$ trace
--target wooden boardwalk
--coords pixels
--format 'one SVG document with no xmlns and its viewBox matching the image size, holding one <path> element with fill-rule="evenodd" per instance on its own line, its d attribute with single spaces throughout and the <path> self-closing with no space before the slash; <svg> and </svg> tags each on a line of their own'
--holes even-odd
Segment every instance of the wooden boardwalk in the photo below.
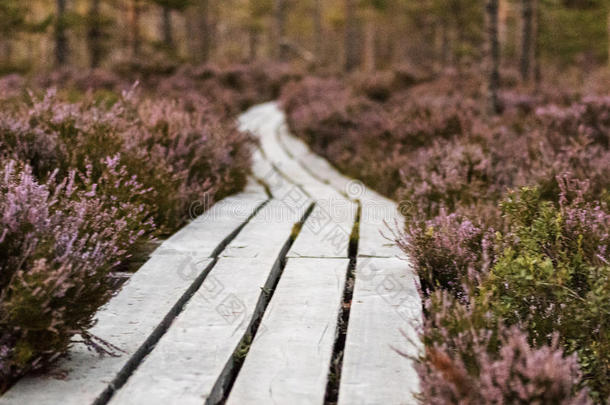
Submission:
<svg viewBox="0 0 610 405">
<path fill-rule="evenodd" d="M 341 174 L 287 132 L 283 114 L 273 102 L 252 108 L 240 118 L 241 127 L 258 135 L 261 147 L 254 154 L 253 178 L 245 191 L 221 201 L 163 243 L 141 269 L 129 279 L 121 291 L 99 311 L 91 333 L 121 349 L 113 356 L 99 356 L 77 342 L 50 375 L 25 377 L 0 398 L 0 405 L 204 404 L 412 404 L 418 384 L 412 362 L 399 355 L 396 350 L 413 354 L 419 351 L 415 330 L 421 318 L 421 305 L 408 262 L 400 258 L 402 253 L 381 234 L 388 231 L 384 224 L 401 220 L 395 203 Z"/>
</svg>

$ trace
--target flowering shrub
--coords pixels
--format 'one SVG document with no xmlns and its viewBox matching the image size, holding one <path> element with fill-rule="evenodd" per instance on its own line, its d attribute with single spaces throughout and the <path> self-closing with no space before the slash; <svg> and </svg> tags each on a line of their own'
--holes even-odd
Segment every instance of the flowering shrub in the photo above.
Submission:
<svg viewBox="0 0 610 405">
<path fill-rule="evenodd" d="M 302 82 L 287 84 L 282 93 L 282 102 L 288 116 L 289 125 L 295 134 L 305 139 L 311 146 L 313 150 L 329 159 L 339 168 L 345 172 L 361 178 L 366 182 L 375 183 L 378 190 L 387 195 L 394 197 L 401 183 L 400 170 L 411 151 L 424 145 L 428 145 L 438 138 L 450 138 L 464 132 L 462 117 L 454 110 L 409 104 L 406 108 L 399 103 L 383 106 L 357 94 L 334 79 L 305 78 Z M 391 164 L 386 161 L 390 158 Z"/>
<path fill-rule="evenodd" d="M 6 389 L 14 379 L 30 370 L 43 368 L 63 353 L 77 332 L 94 350 L 105 351 L 104 343 L 87 333 L 96 310 L 119 288 L 113 273 L 130 269 L 147 254 L 151 239 L 169 234 L 188 221 L 190 204 L 205 199 L 206 205 L 244 188 L 250 169 L 251 136 L 238 131 L 234 119 L 235 100 L 222 101 L 200 96 L 195 88 L 185 92 L 178 100 L 160 96 L 152 88 L 114 93 L 125 81 L 103 72 L 91 73 L 96 80 L 62 72 L 49 78 L 50 82 L 67 82 L 61 92 L 50 90 L 39 96 L 32 93 L 23 101 L 23 88 L 4 100 L 0 116 L 0 306 L 0 392 Z M 68 92 L 72 102 L 65 101 L 66 89 L 85 85 L 98 86 L 98 92 L 77 93 Z M 236 94 L 253 85 L 253 81 L 237 86 Z"/>
<path fill-rule="evenodd" d="M 476 283 L 482 273 L 486 273 L 493 259 L 493 239 L 494 235 L 492 230 L 484 230 L 467 219 L 462 217 L 455 213 L 449 215 L 442 213 L 430 220 L 419 222 L 414 221 L 407 224 L 404 236 L 398 242 L 399 246 L 409 255 L 421 281 L 422 292 L 427 296 L 432 290 L 440 289 L 452 292 L 461 299 L 467 299 L 467 293 L 472 290 L 472 282 Z"/>
<path fill-rule="evenodd" d="M 596 203 L 588 203 L 582 198 L 586 189 L 577 188 L 573 201 L 568 198 L 568 180 L 561 179 L 562 193 L 559 207 L 540 199 L 540 192 L 534 188 L 524 188 L 517 194 L 512 194 L 501 204 L 510 226 L 510 232 L 504 236 L 505 248 L 482 285 L 481 293 L 491 295 L 488 304 L 493 312 L 510 324 L 522 323 L 529 332 L 529 339 L 537 344 L 548 342 L 551 336 L 557 333 L 565 347 L 579 354 L 584 374 L 594 394 L 607 395 L 607 382 L 610 377 L 610 322 L 609 289 L 610 285 L 609 246 L 610 214 Z"/>
<path fill-rule="evenodd" d="M 480 83 L 468 77 L 456 84 L 449 76 L 407 89 L 390 85 L 390 76 L 381 74 L 356 80 L 353 88 L 337 80 L 308 79 L 286 87 L 282 98 L 292 130 L 343 171 L 357 177 L 379 191 L 398 200 L 406 218 L 405 229 L 396 242 L 408 254 L 421 281 L 421 291 L 428 300 L 422 337 L 427 351 L 419 366 L 423 403 L 537 403 L 542 404 L 603 402 L 610 396 L 610 318 L 609 223 L 610 134 L 608 97 L 579 97 L 548 88 L 535 98 L 514 89 L 501 93 L 507 107 L 503 115 L 492 119 L 484 115 L 484 100 Z"/>
<path fill-rule="evenodd" d="M 0 324 L 2 331 L 0 358 L 0 386 L 5 386 L 11 377 L 41 366 L 65 350 L 75 332 L 86 330 L 91 324 L 93 314 L 109 297 L 113 290 L 113 281 L 109 273 L 128 257 L 129 248 L 152 231 L 153 225 L 148 216 L 147 206 L 133 201 L 148 191 L 111 158 L 104 163 L 108 169 L 94 184 L 90 172 L 82 173 L 71 172 L 60 182 L 55 171 L 45 183 L 39 183 L 34 177 L 31 169 L 12 160 L 6 161 L 0 169 L 0 197 L 2 232 L 0 238 Z M 133 197 L 117 204 L 116 199 L 128 189 Z M 84 187 L 76 187 L 78 179 L 85 183 Z"/>
<path fill-rule="evenodd" d="M 217 116 L 210 104 L 200 104 L 192 110 L 188 110 L 181 102 L 177 101 L 149 99 L 132 106 L 142 122 L 124 135 L 131 135 L 125 138 L 130 158 L 134 160 L 131 165 L 141 168 L 138 177 L 144 179 L 145 184 L 157 191 L 156 204 L 162 204 L 157 216 L 157 222 L 171 231 L 188 219 L 188 206 L 194 201 L 201 200 L 205 194 L 209 203 L 241 190 L 245 186 L 250 169 L 250 148 L 252 141 L 249 135 L 238 131 L 233 121 Z M 166 167 L 165 171 L 159 171 L 156 167 Z"/>
<path fill-rule="evenodd" d="M 553 136 L 568 138 L 582 135 L 590 138 L 593 142 L 598 143 L 607 148 L 610 143 L 610 97 L 589 96 L 584 98 L 579 102 L 573 104 L 568 107 L 560 107 L 553 104 L 546 106 L 539 107 L 536 111 L 536 116 L 548 132 Z"/>
<path fill-rule="evenodd" d="M 244 186 L 249 169 L 249 137 L 237 131 L 234 123 L 215 114 L 209 102 L 188 109 L 179 101 L 142 99 L 126 92 L 122 99 L 107 109 L 88 99 L 75 103 L 62 102 L 53 90 L 40 99 L 33 97 L 31 106 L 24 105 L 15 113 L 0 114 L 0 152 L 28 163 L 37 177 L 43 181 L 56 167 L 60 177 L 65 176 L 69 170 L 90 171 L 94 182 L 106 170 L 102 163 L 107 156 L 115 156 L 150 192 L 140 197 L 144 204 L 157 207 L 152 214 L 161 232 L 170 232 L 188 220 L 188 205 L 207 194 L 210 202 L 239 190 Z"/>
<path fill-rule="evenodd" d="M 466 303 L 457 301 L 449 293 L 438 291 L 425 301 L 426 318 L 422 337 L 427 349 L 417 365 L 421 388 L 420 399 L 424 404 L 510 404 L 514 403 L 535 404 L 590 404 L 586 391 L 577 387 L 575 383 L 581 377 L 575 356 L 565 357 L 556 340 L 535 349 L 528 342 L 528 337 L 517 327 L 507 328 L 492 314 L 485 311 L 471 300 Z"/>
</svg>

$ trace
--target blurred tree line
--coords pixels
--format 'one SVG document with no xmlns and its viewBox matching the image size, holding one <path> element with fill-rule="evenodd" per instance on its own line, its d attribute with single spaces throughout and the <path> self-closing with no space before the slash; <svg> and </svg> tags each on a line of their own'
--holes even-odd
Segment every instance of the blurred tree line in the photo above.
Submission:
<svg viewBox="0 0 610 405">
<path fill-rule="evenodd" d="M 610 49 L 610 0 L 29 0 L 0 0 L 0 71 L 28 71 L 67 65 L 92 68 L 111 65 L 128 60 L 164 63 L 249 61 L 274 59 L 283 61 L 301 60 L 312 66 L 334 69 L 371 71 L 403 62 L 427 69 L 451 68 L 460 69 L 480 64 L 486 54 L 493 53 L 493 34 L 502 58 L 496 62 L 518 68 L 523 80 L 539 78 L 541 66 L 548 63 L 558 67 L 577 64 L 585 70 L 608 62 Z M 489 23 L 494 21 L 496 25 L 489 31 Z"/>
</svg>

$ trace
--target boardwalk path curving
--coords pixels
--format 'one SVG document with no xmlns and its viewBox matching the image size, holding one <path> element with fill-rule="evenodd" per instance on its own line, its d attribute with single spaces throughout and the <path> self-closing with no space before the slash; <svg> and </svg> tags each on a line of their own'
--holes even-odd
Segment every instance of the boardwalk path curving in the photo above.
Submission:
<svg viewBox="0 0 610 405">
<path fill-rule="evenodd" d="M 122 349 L 113 356 L 99 356 L 77 342 L 50 375 L 23 378 L 0 399 L 0 405 L 53 404 L 237 404 L 411 404 L 418 385 L 412 362 L 398 354 L 397 350 L 415 355 L 419 351 L 415 330 L 421 318 L 421 305 L 416 289 L 414 275 L 398 249 L 382 234 L 388 232 L 385 224 L 401 220 L 395 203 L 337 172 L 329 163 L 313 153 L 287 131 L 284 116 L 274 102 L 254 107 L 241 116 L 240 125 L 260 138 L 260 146 L 254 155 L 253 177 L 245 191 L 221 201 L 163 243 L 149 260 L 97 314 L 98 322 L 90 332 Z M 193 202 L 194 211 L 205 202 Z"/>
</svg>

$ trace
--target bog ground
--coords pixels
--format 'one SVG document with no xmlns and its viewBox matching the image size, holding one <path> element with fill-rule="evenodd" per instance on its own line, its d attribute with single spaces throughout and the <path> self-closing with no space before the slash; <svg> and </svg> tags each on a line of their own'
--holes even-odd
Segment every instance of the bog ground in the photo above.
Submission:
<svg viewBox="0 0 610 405">
<path fill-rule="evenodd" d="M 0 404 L 219 404 L 287 404 L 291 403 L 390 404 L 415 403 L 411 395 L 417 390 L 418 380 L 412 362 L 398 352 L 416 355 L 418 349 L 416 329 L 421 317 L 421 305 L 411 267 L 387 236 L 400 217 L 395 203 L 339 173 L 287 132 L 283 114 L 273 102 L 252 108 L 240 117 L 242 129 L 252 131 L 260 138 L 260 147 L 255 153 L 252 179 L 244 192 L 221 201 L 164 242 L 112 300 L 100 310 L 91 333 L 116 347 L 114 356 L 101 356 L 76 343 L 51 374 L 25 377 L 0 398 Z M 195 215 L 203 202 L 194 202 L 191 209 Z"/>
</svg>

